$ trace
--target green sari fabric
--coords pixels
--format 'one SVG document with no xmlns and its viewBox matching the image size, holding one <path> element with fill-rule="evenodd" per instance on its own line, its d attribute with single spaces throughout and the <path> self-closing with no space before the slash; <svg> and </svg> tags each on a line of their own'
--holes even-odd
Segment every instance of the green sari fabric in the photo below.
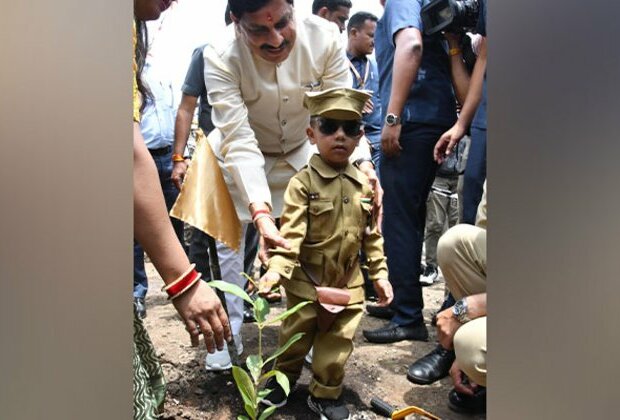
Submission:
<svg viewBox="0 0 620 420">
<path fill-rule="evenodd" d="M 133 394 L 134 420 L 152 420 L 157 419 L 162 412 L 165 396 L 165 381 L 162 369 L 156 355 L 155 350 L 142 321 L 134 311 L 133 370 L 134 368 L 133 385 Z"/>
</svg>

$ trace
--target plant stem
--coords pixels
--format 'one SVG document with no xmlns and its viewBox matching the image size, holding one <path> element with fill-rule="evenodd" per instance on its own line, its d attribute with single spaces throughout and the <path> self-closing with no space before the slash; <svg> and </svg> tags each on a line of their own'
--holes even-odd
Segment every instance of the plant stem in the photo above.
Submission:
<svg viewBox="0 0 620 420">
<path fill-rule="evenodd" d="M 258 326 L 258 344 L 259 360 L 263 361 L 262 360 L 262 331 L 263 327 L 262 323 L 259 323 Z M 262 371 L 262 367 L 261 365 L 261 369 Z"/>
</svg>

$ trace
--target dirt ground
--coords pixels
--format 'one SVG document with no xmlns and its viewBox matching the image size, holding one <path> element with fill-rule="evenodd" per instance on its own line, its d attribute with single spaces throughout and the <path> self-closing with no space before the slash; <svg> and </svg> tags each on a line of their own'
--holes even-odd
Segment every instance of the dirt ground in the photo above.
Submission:
<svg viewBox="0 0 620 420">
<path fill-rule="evenodd" d="M 430 324 L 432 313 L 438 309 L 443 299 L 444 283 L 440 276 L 440 281 L 423 289 L 425 305 L 424 315 L 430 334 L 429 342 L 406 341 L 392 344 L 374 344 L 366 342 L 362 334 L 362 329 L 371 329 L 383 326 L 387 321 L 364 315 L 355 337 L 355 349 L 348 363 L 343 395 L 354 419 L 383 419 L 369 408 L 371 397 L 378 397 L 399 408 L 411 405 L 417 405 L 443 419 L 461 420 L 465 419 L 482 420 L 484 416 L 465 416 L 454 413 L 446 406 L 447 395 L 451 388 L 451 381 L 449 377 L 429 386 L 414 385 L 406 379 L 407 367 L 415 360 L 433 349 L 436 335 L 434 329 Z M 205 348 L 192 348 L 187 334 L 174 308 L 167 300 L 161 289 L 163 282 L 151 264 L 146 263 L 149 280 L 149 290 L 146 301 L 148 314 L 145 323 L 158 354 L 168 383 L 168 389 L 164 419 L 234 419 L 243 412 L 243 405 L 230 372 L 215 373 L 204 371 Z M 311 372 L 305 367 L 302 375 L 286 406 L 277 411 L 271 418 L 284 420 L 297 419 L 301 420 L 318 418 L 307 408 L 306 402 Z M 257 329 L 254 324 L 244 324 L 242 330 L 244 353 L 239 360 L 245 360 L 247 355 L 257 353 Z M 264 353 L 271 354 L 276 347 L 279 324 L 265 329 L 263 337 Z M 272 304 L 270 316 L 282 312 L 286 306 L 282 303 Z M 423 418 L 411 415 L 408 419 Z"/>
</svg>

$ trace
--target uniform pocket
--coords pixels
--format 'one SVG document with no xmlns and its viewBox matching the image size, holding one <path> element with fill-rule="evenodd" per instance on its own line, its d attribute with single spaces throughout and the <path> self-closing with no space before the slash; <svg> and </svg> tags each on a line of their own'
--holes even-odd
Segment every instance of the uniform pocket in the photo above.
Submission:
<svg viewBox="0 0 620 420">
<path fill-rule="evenodd" d="M 360 230 L 358 236 L 361 239 L 364 235 L 366 227 L 370 226 L 371 222 L 372 213 L 373 207 L 372 203 L 361 201 L 360 203 L 361 209 L 361 219 L 362 223 L 360 223 Z"/>
<path fill-rule="evenodd" d="M 308 210 L 309 214 L 309 238 L 312 242 L 321 241 L 329 237 L 331 233 L 334 206 L 332 201 L 317 201 L 319 200 L 310 202 Z"/>
</svg>

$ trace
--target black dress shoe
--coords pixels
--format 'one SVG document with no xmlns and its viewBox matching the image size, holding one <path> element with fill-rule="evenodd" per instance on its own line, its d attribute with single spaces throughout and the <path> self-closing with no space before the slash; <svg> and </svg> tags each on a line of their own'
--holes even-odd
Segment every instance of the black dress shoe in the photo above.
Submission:
<svg viewBox="0 0 620 420">
<path fill-rule="evenodd" d="M 412 324 L 404 326 L 400 326 L 391 322 L 385 327 L 374 330 L 364 330 L 363 333 L 364 337 L 370 342 L 375 343 L 391 343 L 405 340 L 428 341 L 428 332 L 425 325 L 421 323 Z"/>
<path fill-rule="evenodd" d="M 475 392 L 474 396 L 458 393 L 454 388 L 449 392 L 448 399 L 448 407 L 455 412 L 469 414 L 471 415 L 482 414 L 486 412 L 486 387 L 478 387 Z"/>
<path fill-rule="evenodd" d="M 379 318 L 384 319 L 390 320 L 394 316 L 394 312 L 389 307 L 389 306 L 367 305 L 366 308 L 368 315 Z"/>
<path fill-rule="evenodd" d="M 146 311 L 145 302 L 144 298 L 134 297 L 134 304 L 135 310 L 139 318 L 144 319 L 146 316 Z"/>
<path fill-rule="evenodd" d="M 444 349 L 440 344 L 435 349 L 410 365 L 407 375 L 407 379 L 415 384 L 426 385 L 430 384 L 447 376 L 452 365 L 455 359 L 455 355 L 454 351 Z"/>
</svg>

